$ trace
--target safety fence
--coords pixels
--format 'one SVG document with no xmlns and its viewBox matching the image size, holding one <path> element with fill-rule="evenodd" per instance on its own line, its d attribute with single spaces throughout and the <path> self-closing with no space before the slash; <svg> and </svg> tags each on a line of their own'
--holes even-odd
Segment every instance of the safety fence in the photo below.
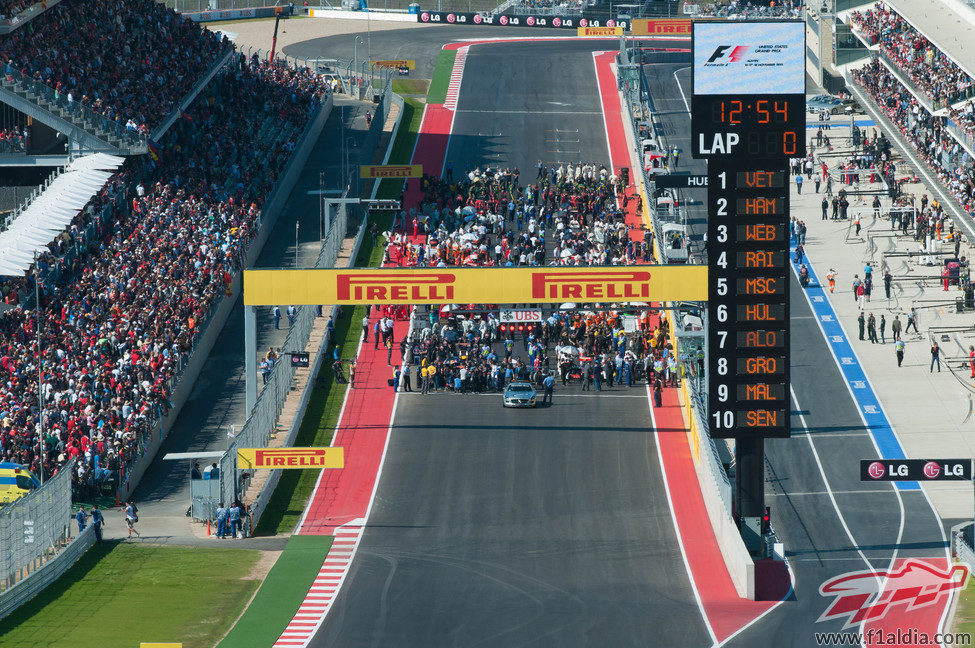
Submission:
<svg viewBox="0 0 975 648">
<path fill-rule="evenodd" d="M 275 433 L 277 420 L 288 394 L 292 388 L 295 369 L 286 358 L 289 353 L 304 352 L 316 317 L 316 306 L 299 306 L 297 315 L 280 350 L 279 357 L 267 375 L 254 407 L 242 429 L 235 437 L 219 463 L 220 471 L 220 495 L 223 503 L 237 501 L 250 483 L 251 471 L 237 469 L 237 448 L 255 448 L 266 447 Z M 348 226 L 348 214 L 345 204 L 340 204 L 336 210 L 314 267 L 326 268 L 335 266 Z M 207 505 L 201 501 L 199 510 L 207 510 Z"/>
<path fill-rule="evenodd" d="M 707 389 L 703 364 L 705 333 L 703 304 L 695 312 L 685 314 L 684 310 L 673 310 L 671 318 L 676 353 L 680 362 L 690 407 L 688 413 L 694 416 L 701 444 L 701 456 L 710 459 L 703 463 L 730 514 L 730 485 L 716 446 L 708 433 L 708 421 L 706 413 L 706 399 Z M 623 97 L 622 105 L 624 117 L 631 125 L 634 136 L 634 159 L 642 161 L 635 173 L 640 173 L 647 200 L 651 202 L 647 208 L 658 251 L 663 242 L 662 232 L 664 221 L 684 220 L 681 211 L 666 215 L 656 209 L 655 201 L 656 187 L 653 175 L 647 173 L 643 161 L 643 153 L 638 135 L 642 128 L 652 133 L 663 149 L 662 140 L 654 122 L 654 110 L 642 73 L 643 55 L 637 62 L 628 47 L 621 47 L 617 62 L 620 73 L 620 87 Z M 659 261 L 666 262 L 661 254 Z M 673 304 L 683 307 L 687 304 Z"/>
<path fill-rule="evenodd" d="M 60 552 L 71 540 L 70 530 L 72 485 L 71 475 L 76 463 L 72 460 L 64 465 L 61 470 L 41 486 L 12 503 L 0 507 L 0 592 L 5 592 L 29 577 Z"/>
<path fill-rule="evenodd" d="M 162 0 L 165 5 L 179 12 L 195 12 L 218 11 L 279 6 L 288 6 L 289 2 L 282 0 Z M 304 2 L 295 2 L 296 9 Z"/>
</svg>

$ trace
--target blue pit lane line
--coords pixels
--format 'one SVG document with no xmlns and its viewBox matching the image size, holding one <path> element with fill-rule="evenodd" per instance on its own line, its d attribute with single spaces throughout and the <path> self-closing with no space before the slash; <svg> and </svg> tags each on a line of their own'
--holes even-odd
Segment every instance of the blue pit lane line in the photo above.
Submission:
<svg viewBox="0 0 975 648">
<path fill-rule="evenodd" d="M 869 127 L 875 127 L 876 123 L 872 120 L 856 120 L 855 125 L 862 128 Z M 841 128 L 849 125 L 849 121 L 846 121 L 842 120 L 831 121 L 827 123 L 837 128 Z M 816 129 L 823 124 L 820 122 L 814 122 L 808 121 L 806 126 L 807 130 L 812 129 Z M 828 135 L 830 131 L 827 130 L 823 132 Z"/>
<path fill-rule="evenodd" d="M 883 459 L 905 459 L 906 455 L 860 362 L 826 293 L 827 289 L 820 282 L 807 256 L 803 259 L 809 273 L 809 287 L 803 290 L 821 331 L 859 410 L 867 431 L 873 439 Z M 920 490 L 918 482 L 893 482 L 899 490 Z M 798 279 L 799 267 L 795 262 L 795 246 L 790 244 L 790 263 Z M 860 457 L 859 459 L 870 459 L 870 457 Z"/>
</svg>

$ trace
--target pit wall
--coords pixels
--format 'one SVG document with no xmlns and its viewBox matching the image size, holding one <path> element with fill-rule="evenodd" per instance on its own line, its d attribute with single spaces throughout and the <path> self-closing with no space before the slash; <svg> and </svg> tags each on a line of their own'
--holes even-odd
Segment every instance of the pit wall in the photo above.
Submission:
<svg viewBox="0 0 975 648">
<path fill-rule="evenodd" d="M 755 563 L 746 548 L 732 516 L 732 486 L 722 465 L 713 441 L 703 432 L 690 390 L 689 380 L 683 380 L 678 391 L 688 441 L 691 451 L 699 484 L 714 534 L 729 573 L 739 596 L 744 599 L 755 600 Z M 649 187 L 644 182 L 642 170 L 642 159 L 633 128 L 633 121 L 630 117 L 629 104 L 623 92 L 619 91 L 621 105 L 623 109 L 625 135 L 631 161 L 631 176 L 636 184 L 641 198 L 644 224 L 653 230 Z M 654 238 L 653 256 L 658 265 L 662 260 L 659 242 Z M 679 354 L 679 340 L 675 338 L 675 353 Z"/>
</svg>

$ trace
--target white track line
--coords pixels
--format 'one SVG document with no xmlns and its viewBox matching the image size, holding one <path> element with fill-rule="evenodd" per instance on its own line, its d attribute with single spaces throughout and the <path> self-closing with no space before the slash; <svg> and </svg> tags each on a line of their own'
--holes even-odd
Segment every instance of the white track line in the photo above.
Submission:
<svg viewBox="0 0 975 648">
<path fill-rule="evenodd" d="M 464 46 L 457 49 L 444 104 L 445 108 L 451 111 L 455 111 L 457 106 L 469 46 Z"/>
</svg>

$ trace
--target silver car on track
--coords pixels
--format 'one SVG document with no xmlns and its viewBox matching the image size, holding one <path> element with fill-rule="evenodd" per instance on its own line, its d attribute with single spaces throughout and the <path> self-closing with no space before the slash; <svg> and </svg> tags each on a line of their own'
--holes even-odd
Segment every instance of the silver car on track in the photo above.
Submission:
<svg viewBox="0 0 975 648">
<path fill-rule="evenodd" d="M 536 406 L 536 392 L 534 387 L 531 383 L 523 381 L 517 381 L 509 384 L 505 389 L 503 393 L 503 407 L 532 408 Z"/>
</svg>

